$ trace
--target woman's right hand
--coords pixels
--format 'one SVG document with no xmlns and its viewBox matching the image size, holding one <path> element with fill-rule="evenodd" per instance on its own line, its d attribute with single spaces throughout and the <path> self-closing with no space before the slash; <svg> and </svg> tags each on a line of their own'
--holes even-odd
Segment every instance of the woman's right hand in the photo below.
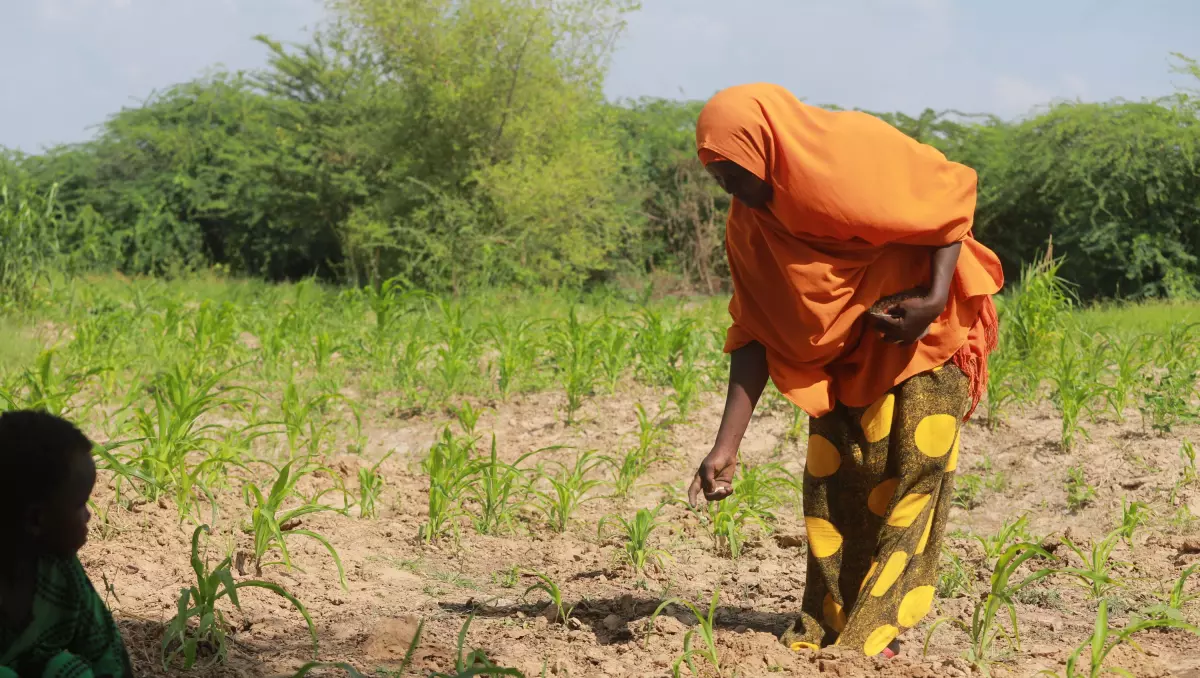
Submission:
<svg viewBox="0 0 1200 678">
<path fill-rule="evenodd" d="M 697 506 L 701 494 L 709 501 L 720 501 L 733 494 L 732 483 L 736 471 L 737 459 L 737 450 L 718 446 L 713 448 L 701 463 L 695 475 L 688 492 L 689 500 L 692 506 Z"/>
</svg>

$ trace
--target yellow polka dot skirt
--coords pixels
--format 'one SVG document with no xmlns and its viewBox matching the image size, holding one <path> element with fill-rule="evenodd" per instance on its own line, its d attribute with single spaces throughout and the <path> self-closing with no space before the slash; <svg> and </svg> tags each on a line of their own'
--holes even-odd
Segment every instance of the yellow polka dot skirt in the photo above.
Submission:
<svg viewBox="0 0 1200 678">
<path fill-rule="evenodd" d="M 867 408 L 849 408 L 839 404 L 832 413 L 811 421 L 804 487 L 804 507 L 809 546 L 807 579 L 800 617 L 782 639 L 792 649 L 811 649 L 832 644 L 859 649 L 869 657 L 880 653 L 905 630 L 917 624 L 928 614 L 933 603 L 941 542 L 953 496 L 953 472 L 958 464 L 960 424 L 969 404 L 969 379 L 953 366 L 913 376 Z"/>
</svg>

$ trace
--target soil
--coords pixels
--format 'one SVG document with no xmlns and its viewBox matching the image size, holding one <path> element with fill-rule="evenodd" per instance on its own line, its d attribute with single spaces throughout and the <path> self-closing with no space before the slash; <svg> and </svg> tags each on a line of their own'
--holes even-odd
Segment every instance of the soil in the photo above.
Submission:
<svg viewBox="0 0 1200 678">
<path fill-rule="evenodd" d="M 396 450 L 380 467 L 386 482 L 376 519 L 330 513 L 304 517 L 302 526 L 330 537 L 345 565 L 347 589 L 340 587 L 329 555 L 315 542 L 298 537 L 290 542 L 296 569 L 273 566 L 234 577 L 277 582 L 306 604 L 318 628 L 322 661 L 347 661 L 365 673 L 399 665 L 422 619 L 424 624 L 412 667 L 420 675 L 453 667 L 459 631 L 473 612 L 466 645 L 530 676 L 668 676 L 695 617 L 675 605 L 646 632 L 651 616 L 663 598 L 677 595 L 706 607 L 714 589 L 721 590 L 715 637 L 725 675 L 954 677 L 969 675 L 966 635 L 953 623 L 939 624 L 923 657 L 921 649 L 932 622 L 945 618 L 969 623 L 973 604 L 989 586 L 982 548 L 968 533 L 994 534 L 1006 520 L 1028 512 L 1032 534 L 1065 535 L 1087 545 L 1116 527 L 1123 499 L 1150 503 L 1156 517 L 1113 555 L 1123 584 L 1113 595 L 1113 625 L 1123 625 L 1131 613 L 1155 603 L 1200 551 L 1189 521 L 1171 518 L 1187 504 L 1200 516 L 1200 493 L 1188 488 L 1171 493 L 1183 471 L 1180 441 L 1200 431 L 1186 426 L 1164 436 L 1146 433 L 1138 421 L 1089 423 L 1090 437 L 1066 453 L 1057 444 L 1060 423 L 1049 408 L 1016 414 L 994 431 L 975 421 L 966 428 L 960 471 L 993 481 L 972 510 L 955 509 L 948 546 L 971 571 L 974 595 L 939 600 L 927 620 L 904 636 L 903 654 L 898 659 L 867 658 L 835 649 L 794 654 L 776 640 L 798 612 L 806 571 L 803 527 L 791 507 L 782 508 L 775 533 L 757 535 L 737 561 L 718 553 L 696 517 L 679 505 L 667 506 L 657 543 L 671 554 L 661 571 L 638 578 L 620 560 L 621 546 L 596 534 L 601 517 L 655 505 L 666 496 L 680 497 L 716 432 L 722 401 L 709 394 L 688 421 L 669 430 L 674 460 L 656 467 L 629 503 L 601 497 L 583 505 L 564 534 L 553 533 L 534 512 L 514 535 L 483 537 L 464 523 L 460 535 L 426 545 L 417 535 L 426 512 L 426 481 L 418 463 L 449 418 L 431 414 L 403 419 L 383 406 L 366 412 L 366 449 L 326 459 L 353 489 L 359 469 Z M 110 507 L 105 526 L 98 520 L 80 559 L 116 614 L 140 676 L 290 676 L 314 656 L 302 618 L 281 598 L 248 588 L 241 593 L 242 610 L 222 606 L 234 629 L 225 664 L 185 671 L 163 668 L 161 641 L 181 589 L 195 580 L 188 560 L 192 523 L 182 522 L 172 504 L 145 504 L 129 510 L 116 507 L 103 476 L 95 502 Z M 636 429 L 635 402 L 654 410 L 663 394 L 628 383 L 618 394 L 589 399 L 574 427 L 562 424 L 563 396 L 552 393 L 529 394 L 491 405 L 477 426 L 484 435 L 495 434 L 500 455 L 511 461 L 527 451 L 558 445 L 615 453 L 629 444 Z M 993 675 L 1031 676 L 1046 668 L 1060 672 L 1071 651 L 1091 633 L 1097 605 L 1083 588 L 1060 576 L 1035 585 L 1019 601 L 1020 646 L 993 668 Z M 1200 641 L 1180 631 L 1140 634 L 1141 652 L 1122 646 L 1109 661 L 1139 676 L 1200 676 Z M 777 396 L 760 409 L 743 446 L 743 463 L 778 461 L 795 471 L 804 467 L 804 441 L 787 440 L 792 414 Z M 250 547 L 250 537 L 234 527 L 249 514 L 236 487 L 216 496 L 218 533 L 207 543 L 210 562 Z M 567 624 L 547 621 L 545 594 L 522 595 L 535 578 L 506 579 L 513 568 L 543 572 L 556 581 L 574 610 Z M 1098 494 L 1087 506 L 1069 513 L 1065 481 L 1072 466 L 1079 466 Z M 543 455 L 568 460 L 575 452 L 559 449 Z M 311 675 L 345 675 L 344 671 L 323 668 Z M 1056 553 L 1079 566 L 1064 546 Z M 698 659 L 702 675 L 717 675 Z"/>
</svg>

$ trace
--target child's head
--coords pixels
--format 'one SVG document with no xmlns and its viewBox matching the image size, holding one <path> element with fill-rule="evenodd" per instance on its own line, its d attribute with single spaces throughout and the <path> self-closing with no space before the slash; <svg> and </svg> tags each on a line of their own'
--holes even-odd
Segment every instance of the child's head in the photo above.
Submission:
<svg viewBox="0 0 1200 678">
<path fill-rule="evenodd" d="M 31 548 L 43 553 L 64 556 L 74 555 L 86 542 L 90 514 L 87 503 L 96 479 L 96 471 L 92 455 L 93 443 L 72 424 L 56 416 L 33 410 L 0 413 L 0 526 L 0 537 L 16 548 Z"/>
</svg>

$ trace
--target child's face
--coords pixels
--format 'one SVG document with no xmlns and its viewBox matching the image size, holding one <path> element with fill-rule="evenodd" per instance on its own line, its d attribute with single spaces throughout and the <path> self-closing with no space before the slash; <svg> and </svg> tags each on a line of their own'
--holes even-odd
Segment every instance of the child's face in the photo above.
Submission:
<svg viewBox="0 0 1200 678">
<path fill-rule="evenodd" d="M 35 508 L 31 517 L 30 531 L 44 550 L 51 554 L 65 557 L 74 555 L 87 542 L 88 524 L 91 516 L 87 503 L 96 481 L 96 470 L 90 452 L 80 452 L 71 455 L 67 478 L 61 487 Z"/>
</svg>

